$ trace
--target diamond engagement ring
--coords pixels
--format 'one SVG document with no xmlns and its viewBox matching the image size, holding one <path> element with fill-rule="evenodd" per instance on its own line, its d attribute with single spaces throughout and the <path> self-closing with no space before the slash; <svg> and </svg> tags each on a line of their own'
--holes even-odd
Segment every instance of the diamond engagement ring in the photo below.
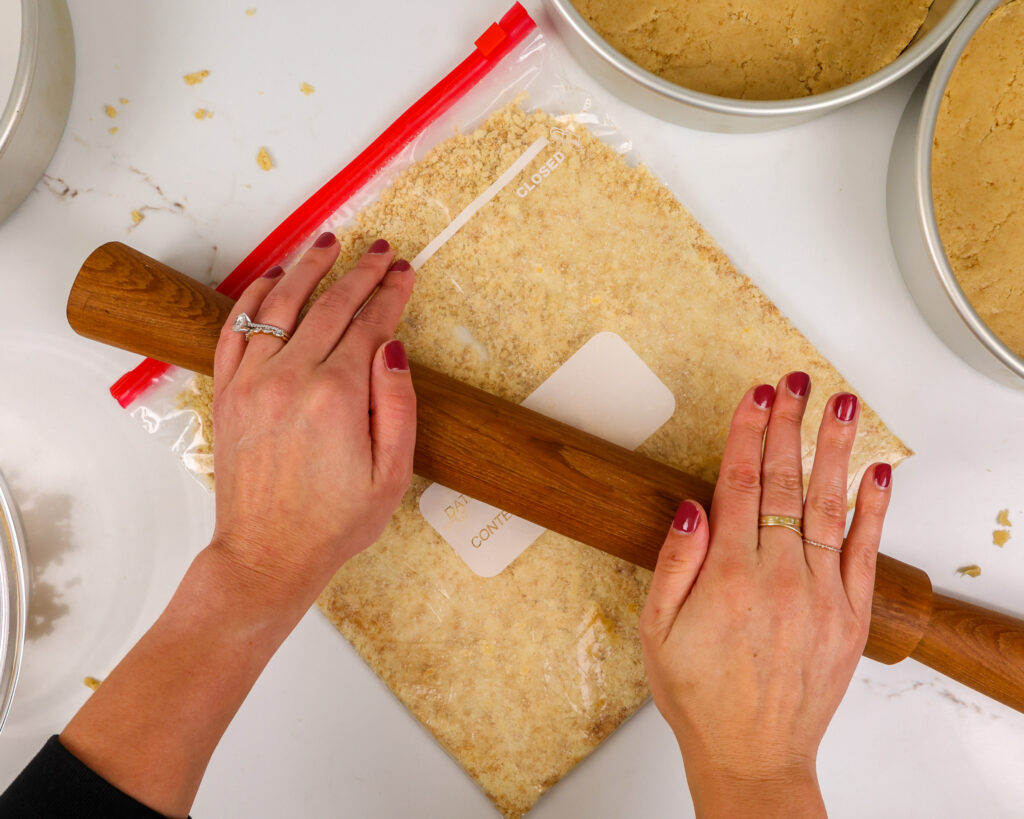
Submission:
<svg viewBox="0 0 1024 819">
<path fill-rule="evenodd" d="M 775 526 L 780 526 L 792 530 L 803 538 L 802 525 L 802 518 L 776 515 L 760 515 L 758 522 L 759 528 Z"/>
<path fill-rule="evenodd" d="M 286 342 L 290 339 L 291 335 L 282 329 L 273 325 L 253 322 L 245 312 L 239 314 L 234 323 L 232 329 L 235 332 L 245 333 L 245 340 L 248 341 L 253 334 L 266 334 L 274 336 Z"/>
</svg>

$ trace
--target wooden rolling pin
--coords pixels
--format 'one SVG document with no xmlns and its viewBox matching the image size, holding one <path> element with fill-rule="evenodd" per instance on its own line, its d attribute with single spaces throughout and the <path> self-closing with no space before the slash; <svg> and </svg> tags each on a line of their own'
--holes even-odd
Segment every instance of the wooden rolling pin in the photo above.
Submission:
<svg viewBox="0 0 1024 819">
<path fill-rule="evenodd" d="M 699 479 L 484 392 L 428 368 L 411 365 L 418 401 L 418 431 L 414 465 L 417 474 L 648 569 L 652 567 L 680 499 L 695 499 L 709 509 L 713 487 Z M 82 266 L 68 299 L 68 322 L 80 335 L 199 372 L 211 374 L 218 334 L 233 304 L 227 297 L 121 243 L 107 243 L 92 253 Z M 879 554 L 869 639 L 863 654 L 886 664 L 912 658 L 1024 713 L 1024 621 L 933 592 L 925 571 Z"/>
</svg>

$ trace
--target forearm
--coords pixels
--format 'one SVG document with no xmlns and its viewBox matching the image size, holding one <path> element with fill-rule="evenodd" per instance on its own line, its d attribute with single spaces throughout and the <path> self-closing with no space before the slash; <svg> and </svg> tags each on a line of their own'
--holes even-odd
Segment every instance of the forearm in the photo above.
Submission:
<svg viewBox="0 0 1024 819">
<path fill-rule="evenodd" d="M 79 759 L 118 788 L 165 815 L 187 816 L 204 772 L 217 743 L 266 664 L 312 602 L 316 592 L 311 586 L 297 590 L 238 569 L 213 545 L 196 557 L 163 614 L 90 698 L 61 734 L 61 742 Z"/>
</svg>

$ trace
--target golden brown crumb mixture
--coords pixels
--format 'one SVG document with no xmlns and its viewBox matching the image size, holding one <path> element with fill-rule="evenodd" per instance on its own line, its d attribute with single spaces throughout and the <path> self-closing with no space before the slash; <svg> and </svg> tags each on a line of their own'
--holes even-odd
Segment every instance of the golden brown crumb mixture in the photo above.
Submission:
<svg viewBox="0 0 1024 819">
<path fill-rule="evenodd" d="M 932 165 L 933 197 L 938 227 L 946 255 L 963 291 L 982 320 L 1017 355 L 1024 358 L 1024 0 L 1015 0 L 996 9 L 978 30 L 959 59 L 943 97 L 935 129 Z"/>
<path fill-rule="evenodd" d="M 835 89 L 868 76 L 896 59 L 913 39 L 925 19 L 932 0 L 856 0 L 847 4 L 828 0 L 734 0 L 724 3 L 717 0 L 572 0 L 581 14 L 610 45 L 645 69 L 679 85 L 702 92 L 726 97 L 767 100 L 803 97 Z"/>
<path fill-rule="evenodd" d="M 210 72 L 209 70 L 202 70 L 200 71 L 194 72 L 184 75 L 184 81 L 189 85 L 199 85 L 205 78 L 209 76 Z"/>
<path fill-rule="evenodd" d="M 339 236 L 341 252 L 330 279 L 347 272 L 375 238 L 386 237 L 398 257 L 411 259 L 541 136 L 552 143 L 417 271 L 416 289 L 397 332 L 415 360 L 510 400 L 519 402 L 597 332 L 617 332 L 675 394 L 678 411 L 639 451 L 707 479 L 715 478 L 734 405 L 751 385 L 801 367 L 814 379 L 803 446 L 805 465 L 813 458 L 815 428 L 829 394 L 850 387 L 747 278 L 739 273 L 673 195 L 644 167 L 633 167 L 584 128 L 512 105 L 498 111 L 474 132 L 452 136 L 405 172 Z M 496 578 L 477 577 L 422 518 L 417 503 L 428 482 L 417 477 L 380 541 L 341 568 L 317 604 L 400 699 L 478 783 L 506 817 L 522 816 L 540 796 L 585 757 L 649 697 L 636 627 L 650 577 L 647 571 L 548 531 Z M 898 462 L 909 452 L 865 405 L 853 463 L 852 485 L 872 461 Z M 211 381 L 203 378 L 190 399 L 209 423 Z M 528 191 L 525 183 L 548 161 L 556 166 Z"/>
</svg>

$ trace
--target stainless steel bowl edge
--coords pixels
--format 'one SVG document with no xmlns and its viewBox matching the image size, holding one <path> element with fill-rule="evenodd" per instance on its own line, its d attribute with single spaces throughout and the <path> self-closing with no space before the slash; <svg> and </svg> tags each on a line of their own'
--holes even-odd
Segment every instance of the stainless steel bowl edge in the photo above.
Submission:
<svg viewBox="0 0 1024 819">
<path fill-rule="evenodd" d="M 12 213 L 32 190 L 53 157 L 66 125 L 73 92 L 75 59 L 71 20 L 65 0 L 21 0 L 22 30 L 19 58 L 13 86 L 0 120 L 0 223 Z"/>
<path fill-rule="evenodd" d="M 1018 389 L 1024 389 L 1024 361 L 1016 355 L 996 336 L 975 311 L 960 286 L 943 249 L 934 208 L 931 180 L 932 149 L 936 122 L 944 93 L 957 63 L 972 36 L 993 11 L 1008 0 L 981 0 L 955 32 L 931 76 L 922 79 L 908 103 L 896 132 L 890 157 L 887 181 L 887 216 L 892 244 L 902 276 L 922 315 L 940 338 L 969 365 L 1000 383 Z"/>
<path fill-rule="evenodd" d="M 0 731 L 5 723 L 11 706 L 20 671 L 24 647 L 28 612 L 29 583 L 28 578 L 28 563 L 24 535 L 18 511 L 2 473 L 0 473 L 0 664 Z"/>
<path fill-rule="evenodd" d="M 931 57 L 969 12 L 975 0 L 936 0 L 920 34 L 895 61 L 876 72 L 852 84 L 820 94 L 789 100 L 767 101 L 734 99 L 701 93 L 670 82 L 644 69 L 611 47 L 584 19 L 570 0 L 544 0 L 554 26 L 575 58 L 606 87 L 626 102 L 663 119 L 702 130 L 729 133 L 758 132 L 788 127 L 817 117 L 874 93 L 901 78 Z"/>
</svg>

